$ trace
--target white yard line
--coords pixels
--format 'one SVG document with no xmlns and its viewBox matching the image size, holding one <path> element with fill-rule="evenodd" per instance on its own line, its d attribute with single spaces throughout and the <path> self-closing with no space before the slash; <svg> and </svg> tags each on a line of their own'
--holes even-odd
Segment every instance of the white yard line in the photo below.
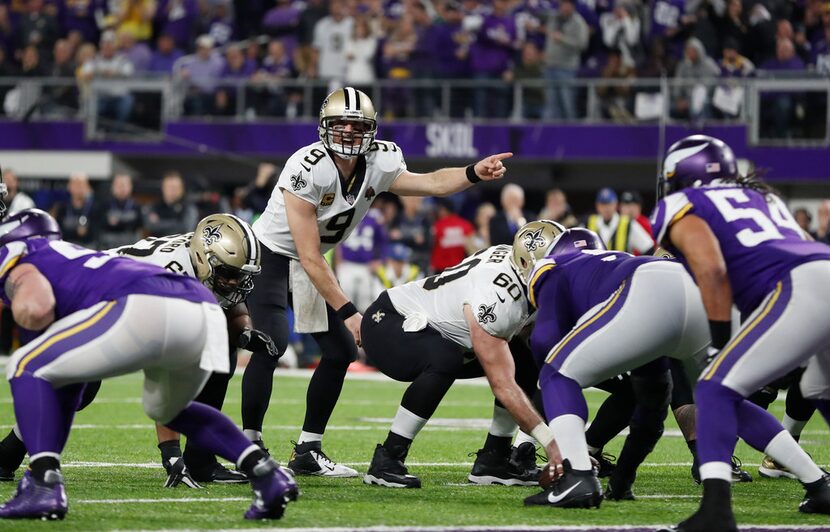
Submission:
<svg viewBox="0 0 830 532">
<path fill-rule="evenodd" d="M 667 522 L 658 524 L 626 525 L 505 525 L 451 526 L 419 526 L 415 525 L 397 526 L 374 526 L 349 528 L 345 527 L 279 527 L 279 531 L 302 532 L 316 532 L 322 530 L 329 532 L 451 532 L 456 531 L 467 532 L 490 531 L 525 531 L 572 532 L 586 531 L 607 532 L 641 530 L 651 531 L 667 526 Z M 824 525 L 742 525 L 742 529 L 750 529 L 760 531 L 827 531 L 828 527 Z M 212 532 L 235 532 L 242 530 L 249 532 L 273 532 L 275 528 L 258 528 L 254 529 L 219 529 Z M 152 532 L 196 532 L 196 529 L 161 529 Z M 151 532 L 152 531 L 131 531 L 129 532 Z M 202 532 L 206 529 L 198 529 Z"/>
<path fill-rule="evenodd" d="M 245 501 L 251 501 L 252 497 L 206 497 L 204 498 L 192 497 L 190 498 L 156 498 L 152 499 L 148 498 L 124 499 L 71 499 L 70 502 L 80 504 L 145 504 L 168 503 L 210 502 L 222 502 Z"/>
</svg>

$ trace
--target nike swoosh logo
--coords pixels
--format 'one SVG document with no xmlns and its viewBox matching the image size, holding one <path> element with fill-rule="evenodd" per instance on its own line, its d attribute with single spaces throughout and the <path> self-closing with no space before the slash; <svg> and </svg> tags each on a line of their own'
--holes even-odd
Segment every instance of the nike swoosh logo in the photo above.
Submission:
<svg viewBox="0 0 830 532">
<path fill-rule="evenodd" d="M 324 464 L 323 463 L 323 467 L 324 467 L 330 471 L 332 471 L 333 472 L 335 468 L 333 467 L 335 466 L 331 466 Z"/>
<path fill-rule="evenodd" d="M 505 299 L 500 296 L 501 295 L 497 293 L 497 298 L 501 301 L 499 302 L 505 303 Z"/>
<path fill-rule="evenodd" d="M 559 502 L 564 499 L 567 495 L 582 483 L 580 480 L 578 483 L 570 487 L 569 489 L 557 496 L 552 493 L 548 494 L 548 502 L 554 504 Z"/>
</svg>

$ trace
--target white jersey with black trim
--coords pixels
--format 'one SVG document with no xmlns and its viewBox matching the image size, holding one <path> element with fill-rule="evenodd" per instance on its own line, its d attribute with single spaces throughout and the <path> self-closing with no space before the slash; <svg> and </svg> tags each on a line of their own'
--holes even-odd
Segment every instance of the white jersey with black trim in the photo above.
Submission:
<svg viewBox="0 0 830 532">
<path fill-rule="evenodd" d="M 388 191 L 394 181 L 407 168 L 400 148 L 392 142 L 374 141 L 365 156 L 358 157 L 356 172 L 350 183 L 344 184 L 332 156 L 321 141 L 298 150 L 286 162 L 264 212 L 253 225 L 254 232 L 261 244 L 276 253 L 298 260 L 297 250 L 288 225 L 283 190 L 316 206 L 321 253 L 325 253 L 346 239 L 365 216 L 377 194 Z"/>
<path fill-rule="evenodd" d="M 471 334 L 463 312 L 464 305 L 469 304 L 480 326 L 491 335 L 508 341 L 528 323 L 531 312 L 525 288 L 510 260 L 512 249 L 510 245 L 498 245 L 485 249 L 467 258 L 458 265 L 447 269 L 443 273 L 387 290 L 388 295 L 397 312 L 406 318 L 418 313 L 425 316 L 428 324 L 446 338 L 468 349 L 472 349 Z"/>
<path fill-rule="evenodd" d="M 129 257 L 138 261 L 156 265 L 176 273 L 196 278 L 189 251 L 190 240 L 193 233 L 187 233 L 158 237 L 150 237 L 139 241 L 133 244 L 107 250 L 107 252 Z"/>
</svg>

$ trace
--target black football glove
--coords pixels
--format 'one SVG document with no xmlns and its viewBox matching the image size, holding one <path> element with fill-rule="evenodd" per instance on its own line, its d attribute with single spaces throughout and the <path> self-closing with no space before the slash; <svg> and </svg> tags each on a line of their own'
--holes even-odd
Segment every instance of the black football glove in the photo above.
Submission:
<svg viewBox="0 0 830 532">
<path fill-rule="evenodd" d="M 248 350 L 253 352 L 258 351 L 266 351 L 271 356 L 275 358 L 280 358 L 280 354 L 276 346 L 270 336 L 263 332 L 255 329 L 245 329 L 240 335 L 237 340 L 237 347 Z"/>
</svg>

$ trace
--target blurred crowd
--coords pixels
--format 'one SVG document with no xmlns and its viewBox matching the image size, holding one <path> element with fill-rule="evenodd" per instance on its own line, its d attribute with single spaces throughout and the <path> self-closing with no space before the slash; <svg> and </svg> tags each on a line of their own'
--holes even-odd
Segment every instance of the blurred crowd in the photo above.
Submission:
<svg viewBox="0 0 830 532">
<path fill-rule="evenodd" d="M 677 118 L 726 118 L 741 115 L 744 95 L 738 80 L 752 76 L 794 76 L 809 70 L 830 75 L 830 2 L 823 0 L 197 0 L 6 0 L 0 4 L 0 76 L 77 78 L 81 91 L 89 80 L 168 76 L 186 85 L 185 113 L 192 115 L 231 115 L 237 112 L 235 83 L 245 79 L 258 83 L 244 90 L 244 112 L 250 116 L 296 116 L 303 93 L 278 83 L 287 80 L 311 80 L 369 88 L 377 80 L 485 80 L 491 84 L 452 92 L 449 114 L 503 119 L 514 113 L 511 85 L 491 82 L 547 80 L 548 84 L 524 88 L 522 116 L 529 118 L 570 119 L 585 115 L 586 94 L 568 83 L 578 78 L 600 78 L 610 80 L 597 91 L 603 117 L 620 121 L 647 118 L 664 104 L 629 84 L 632 79 L 668 76 L 693 82 L 672 88 L 671 114 Z M 438 89 L 385 89 L 383 115 L 428 117 L 437 112 Z M 765 94 L 768 128 L 788 128 L 792 118 L 810 105 L 809 95 L 785 92 Z M 116 87 L 101 95 L 98 111 L 115 120 L 125 120 L 133 110 L 134 96 Z M 56 90 L 51 99 L 70 108 L 79 91 Z M 323 86 L 315 96 L 314 109 L 326 93 Z M 6 112 L 15 106 L 6 98 Z"/>
</svg>

